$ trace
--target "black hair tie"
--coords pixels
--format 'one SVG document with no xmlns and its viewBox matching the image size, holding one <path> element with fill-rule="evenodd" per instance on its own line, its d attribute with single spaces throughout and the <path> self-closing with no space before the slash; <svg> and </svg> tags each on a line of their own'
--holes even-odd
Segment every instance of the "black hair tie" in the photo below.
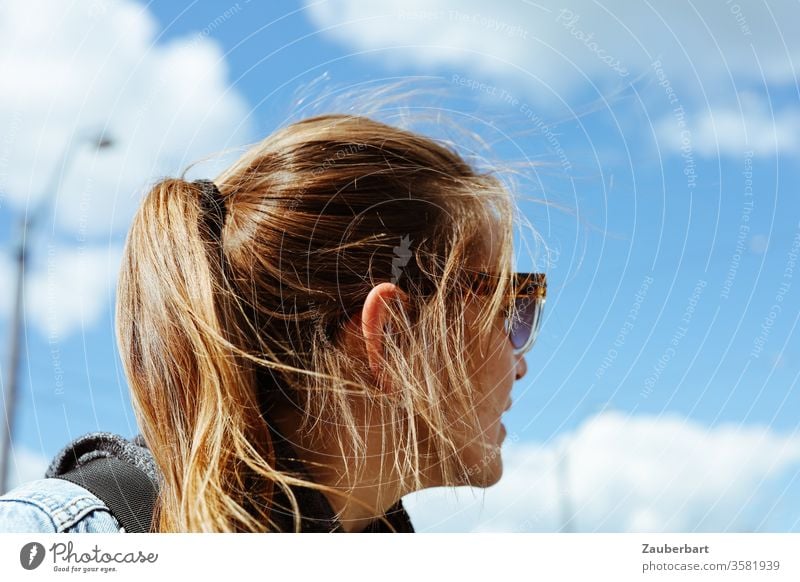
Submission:
<svg viewBox="0 0 800 582">
<path fill-rule="evenodd" d="M 227 213 L 227 209 L 225 201 L 217 187 L 212 180 L 200 179 L 193 182 L 201 188 L 202 193 L 201 204 L 205 218 L 211 232 L 216 240 L 221 240 L 222 229 L 224 225 Z"/>
</svg>

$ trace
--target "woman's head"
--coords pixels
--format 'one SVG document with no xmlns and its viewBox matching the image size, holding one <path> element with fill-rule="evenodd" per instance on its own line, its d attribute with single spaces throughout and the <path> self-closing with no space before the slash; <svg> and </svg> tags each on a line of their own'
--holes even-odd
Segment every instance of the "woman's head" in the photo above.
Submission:
<svg viewBox="0 0 800 582">
<path fill-rule="evenodd" d="M 268 423 L 273 416 L 291 417 L 298 438 L 340 451 L 350 483 L 374 469 L 377 454 L 391 476 L 385 487 L 401 494 L 435 484 L 491 484 L 501 476 L 499 420 L 513 381 L 525 373 L 525 361 L 513 354 L 502 317 L 511 309 L 513 201 L 495 177 L 477 172 L 454 151 L 426 137 L 361 117 L 327 115 L 300 121 L 270 135 L 214 180 L 226 205 L 226 219 L 217 239 L 204 211 L 202 186 L 179 179 L 165 179 L 151 188 L 134 220 L 125 249 L 118 291 L 118 340 L 141 428 L 163 476 L 159 513 L 160 530 L 268 530 L 273 491 L 299 482 L 275 469 Z M 474 293 L 474 272 L 496 274 L 496 283 L 486 293 Z"/>
</svg>

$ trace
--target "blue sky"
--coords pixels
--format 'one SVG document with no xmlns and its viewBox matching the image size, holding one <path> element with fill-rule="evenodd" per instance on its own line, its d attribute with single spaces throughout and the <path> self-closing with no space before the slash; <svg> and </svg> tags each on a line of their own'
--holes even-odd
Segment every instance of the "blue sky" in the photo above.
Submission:
<svg viewBox="0 0 800 582">
<path fill-rule="evenodd" d="M 256 142 L 280 125 L 316 110 L 306 106 L 320 95 L 401 80 L 428 92 L 407 101 L 416 110 L 440 112 L 482 136 L 492 147 L 479 153 L 501 163 L 540 162 L 514 183 L 520 195 L 547 200 L 551 207 L 523 199 L 520 210 L 550 249 L 535 255 L 531 232 L 520 230 L 518 269 L 547 269 L 549 292 L 542 334 L 527 358 L 528 373 L 514 388 L 503 481 L 489 490 L 431 491 L 409 497 L 408 506 L 422 530 L 554 531 L 562 527 L 583 531 L 739 530 L 792 531 L 800 529 L 797 481 L 800 460 L 797 320 L 800 315 L 800 204 L 797 197 L 800 114 L 795 63 L 800 62 L 800 42 L 787 29 L 800 15 L 792 2 L 635 5 L 614 1 L 549 3 L 452 1 L 363 3 L 343 1 L 307 3 L 205 2 L 187 3 L 77 2 L 36 20 L 38 3 L 12 1 L 0 9 L 0 71 L 7 80 L 0 89 L 0 344 L 7 354 L 15 224 L 57 176 L 58 199 L 33 237 L 27 292 L 26 341 L 15 441 L 21 478 L 31 478 L 67 440 L 90 430 L 109 430 L 129 436 L 137 432 L 115 346 L 112 315 L 113 285 L 126 226 L 147 183 L 210 154 Z M 116 140 L 113 148 L 95 152 L 86 139 L 104 130 Z M 363 102 L 328 99 L 321 107 L 358 111 Z M 199 177 L 210 176 L 230 158 L 223 157 L 192 170 Z M 65 147 L 74 153 L 71 164 L 58 165 Z"/>
</svg>

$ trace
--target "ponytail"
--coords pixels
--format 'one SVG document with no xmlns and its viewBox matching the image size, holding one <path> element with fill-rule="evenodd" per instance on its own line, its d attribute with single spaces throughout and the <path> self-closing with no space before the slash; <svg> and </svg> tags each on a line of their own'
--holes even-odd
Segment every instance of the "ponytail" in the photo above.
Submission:
<svg viewBox="0 0 800 582">
<path fill-rule="evenodd" d="M 146 198 L 130 229 L 118 285 L 117 332 L 126 373 L 131 383 L 134 405 L 144 437 L 163 475 L 155 522 L 159 531 L 262 531 L 269 523 L 269 501 L 275 481 L 283 480 L 274 468 L 274 459 L 269 432 L 257 405 L 254 367 L 245 356 L 247 349 L 235 332 L 239 303 L 226 282 L 224 271 L 224 223 L 217 234 L 210 226 L 202 184 L 167 178 L 154 186 Z M 294 495 L 287 493 L 294 507 Z"/>
</svg>

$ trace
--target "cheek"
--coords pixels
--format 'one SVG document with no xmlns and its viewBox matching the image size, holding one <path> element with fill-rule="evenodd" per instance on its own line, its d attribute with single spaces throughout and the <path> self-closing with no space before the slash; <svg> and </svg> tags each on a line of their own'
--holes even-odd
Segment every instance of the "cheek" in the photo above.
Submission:
<svg viewBox="0 0 800 582">
<path fill-rule="evenodd" d="M 463 434 L 461 459 L 468 471 L 465 477 L 469 485 L 480 486 L 489 486 L 498 480 L 502 474 L 502 461 L 500 449 L 504 434 L 500 418 L 512 386 L 514 365 L 512 348 L 504 328 L 504 320 L 499 316 L 494 324 L 482 338 L 470 332 L 477 329 L 477 325 L 468 319 L 468 365 L 477 393 L 475 399 L 477 418 L 479 425 L 470 428 L 467 434 Z"/>
<path fill-rule="evenodd" d="M 511 344 L 503 328 L 503 323 L 501 319 L 483 341 L 472 357 L 473 366 L 471 370 L 478 394 L 476 396 L 476 405 L 480 417 L 486 421 L 493 422 L 499 415 L 504 407 L 512 388 L 515 376 L 516 365 Z"/>
<path fill-rule="evenodd" d="M 476 334 L 478 326 L 474 314 L 469 314 L 467 320 L 468 324 L 467 341 L 467 351 L 470 362 L 470 369 L 474 377 L 481 380 L 502 378 L 513 365 L 513 348 L 505 330 L 504 318 L 497 316 L 490 327 L 481 337 Z"/>
</svg>

